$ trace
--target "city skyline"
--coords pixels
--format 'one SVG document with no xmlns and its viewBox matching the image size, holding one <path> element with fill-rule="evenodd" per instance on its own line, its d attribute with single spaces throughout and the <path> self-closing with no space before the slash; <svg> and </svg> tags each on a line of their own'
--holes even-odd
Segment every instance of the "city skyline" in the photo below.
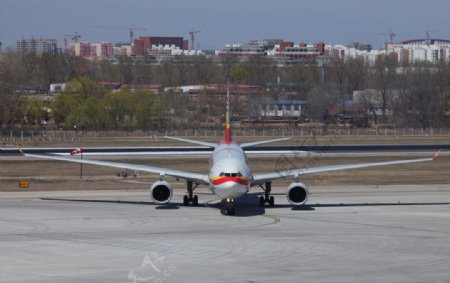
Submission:
<svg viewBox="0 0 450 283">
<path fill-rule="evenodd" d="M 135 37 L 147 35 L 158 36 L 181 36 L 189 40 L 189 30 L 202 30 L 196 36 L 196 49 L 200 44 L 200 49 L 221 49 L 227 44 L 244 43 L 251 39 L 266 38 L 279 38 L 290 41 L 301 42 L 323 42 L 333 44 L 347 44 L 353 41 L 371 43 L 374 48 L 381 48 L 389 36 L 380 34 L 392 31 L 396 34 L 395 41 L 426 37 L 426 30 L 432 30 L 431 38 L 450 39 L 449 20 L 446 13 L 450 7 L 450 3 L 443 0 L 380 0 L 371 2 L 354 0 L 331 1 L 327 0 L 304 1 L 284 0 L 276 2 L 265 0 L 238 0 L 220 1 L 194 0 L 187 1 L 177 0 L 132 0 L 128 1 L 108 0 L 81 0 L 77 1 L 57 0 L 0 0 L 0 40 L 5 48 L 15 48 L 16 41 L 24 37 L 41 37 L 57 39 L 62 47 L 63 34 L 80 33 L 82 41 L 96 41 L 129 42 L 129 32 L 125 29 L 100 29 L 91 26 L 128 27 L 132 26 L 145 28 L 145 31 L 135 31 Z"/>
</svg>

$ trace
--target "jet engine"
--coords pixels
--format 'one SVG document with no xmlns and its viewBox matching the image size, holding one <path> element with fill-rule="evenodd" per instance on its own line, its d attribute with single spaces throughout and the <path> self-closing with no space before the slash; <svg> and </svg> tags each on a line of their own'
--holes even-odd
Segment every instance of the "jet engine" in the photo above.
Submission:
<svg viewBox="0 0 450 283">
<path fill-rule="evenodd" d="M 152 185 L 150 189 L 151 193 L 151 197 L 154 202 L 159 203 L 168 203 L 171 199 L 173 193 L 172 188 L 172 187 L 168 182 L 164 181 L 157 181 Z"/>
<path fill-rule="evenodd" d="M 309 192 L 306 186 L 302 183 L 293 183 L 288 187 L 287 194 L 287 198 L 290 203 L 294 205 L 302 205 L 306 203 L 307 201 Z"/>
</svg>

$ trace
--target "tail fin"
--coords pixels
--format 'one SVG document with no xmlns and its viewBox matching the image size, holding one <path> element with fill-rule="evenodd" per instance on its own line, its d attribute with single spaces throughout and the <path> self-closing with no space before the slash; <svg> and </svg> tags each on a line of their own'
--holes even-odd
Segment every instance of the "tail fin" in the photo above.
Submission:
<svg viewBox="0 0 450 283">
<path fill-rule="evenodd" d="M 227 85 L 227 94 L 226 109 L 225 134 L 224 143 L 228 144 L 232 142 L 230 123 L 230 81 L 228 78 Z"/>
</svg>

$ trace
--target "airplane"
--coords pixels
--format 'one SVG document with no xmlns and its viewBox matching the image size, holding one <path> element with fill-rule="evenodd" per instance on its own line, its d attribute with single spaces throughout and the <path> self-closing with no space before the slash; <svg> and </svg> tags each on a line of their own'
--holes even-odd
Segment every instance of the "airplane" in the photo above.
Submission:
<svg viewBox="0 0 450 283">
<path fill-rule="evenodd" d="M 205 174 L 152 166 L 87 159 L 77 159 L 61 156 L 34 154 L 27 154 L 19 147 L 20 153 L 25 156 L 44 159 L 64 161 L 125 169 L 159 174 L 159 180 L 153 183 L 150 188 L 150 193 L 152 201 L 157 204 L 166 204 L 170 202 L 173 195 L 172 185 L 166 180 L 167 176 L 185 180 L 187 193 L 183 198 L 183 206 L 198 205 L 198 196 L 194 194 L 194 190 L 200 185 L 206 185 L 216 195 L 223 201 L 222 215 L 235 215 L 234 203 L 236 199 L 248 193 L 252 187 L 258 186 L 264 190 L 264 196 L 260 196 L 259 201 L 260 206 L 274 206 L 274 198 L 271 194 L 271 186 L 273 181 L 284 178 L 292 178 L 292 183 L 287 187 L 286 198 L 294 206 L 304 205 L 308 199 L 309 191 L 306 185 L 300 182 L 300 176 L 310 174 L 342 170 L 411 163 L 431 161 L 436 159 L 440 152 L 429 158 L 350 164 L 334 165 L 283 170 L 265 173 L 253 174 L 250 169 L 245 151 L 247 147 L 289 139 L 289 137 L 237 144 L 233 139 L 230 124 L 230 88 L 228 82 L 225 121 L 225 130 L 224 137 L 218 144 L 214 143 L 183 138 L 171 137 L 165 137 L 175 140 L 213 148 L 210 158 L 210 165 L 209 172 Z"/>
</svg>

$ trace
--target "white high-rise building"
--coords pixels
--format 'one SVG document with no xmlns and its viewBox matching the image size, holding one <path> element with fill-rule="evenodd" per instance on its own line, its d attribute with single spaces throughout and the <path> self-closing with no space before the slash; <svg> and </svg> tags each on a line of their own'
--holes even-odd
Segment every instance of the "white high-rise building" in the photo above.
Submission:
<svg viewBox="0 0 450 283">
<path fill-rule="evenodd" d="M 434 63 L 442 60 L 446 61 L 450 61 L 450 40 L 428 39 L 420 39 L 418 40 L 411 40 L 400 42 L 401 43 L 389 44 L 387 46 L 387 52 L 397 54 L 399 62 L 404 64 L 425 61 Z"/>
<path fill-rule="evenodd" d="M 19 53 L 32 53 L 37 55 L 41 55 L 45 53 L 53 54 L 57 54 L 58 52 L 58 43 L 56 39 L 45 39 L 41 38 L 37 39 L 32 37 L 33 38 L 26 38 L 28 39 L 23 38 L 22 40 L 17 41 L 16 51 Z"/>
<path fill-rule="evenodd" d="M 386 50 L 359 50 L 353 46 L 335 45 L 326 45 L 324 54 L 344 60 L 351 58 L 358 58 L 370 65 L 374 65 L 379 55 L 389 55 L 395 57 L 401 65 L 405 65 L 418 62 L 428 62 L 435 63 L 441 61 L 450 61 L 450 40 L 426 39 L 421 39 L 417 40 L 410 40 L 397 43 L 393 43 L 387 44 Z"/>
</svg>

